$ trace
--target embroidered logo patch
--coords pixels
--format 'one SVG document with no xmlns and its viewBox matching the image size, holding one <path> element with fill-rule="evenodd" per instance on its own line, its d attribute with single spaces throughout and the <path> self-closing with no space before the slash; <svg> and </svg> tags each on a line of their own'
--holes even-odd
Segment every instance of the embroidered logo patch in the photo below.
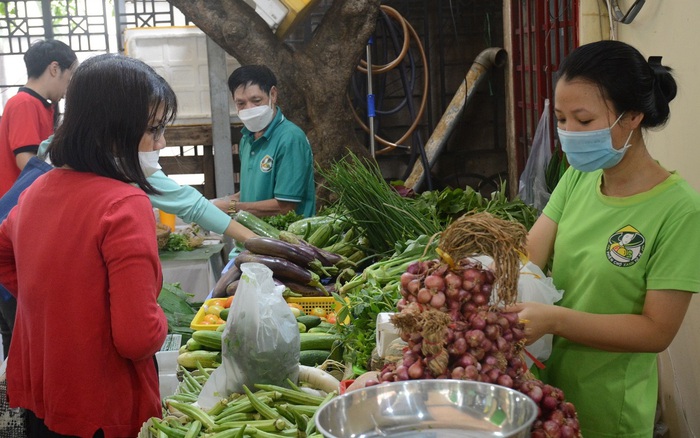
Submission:
<svg viewBox="0 0 700 438">
<path fill-rule="evenodd" d="M 272 157 L 268 155 L 265 155 L 260 162 L 260 170 L 265 173 L 267 173 L 271 171 L 273 166 L 273 161 L 274 161 Z"/>
<path fill-rule="evenodd" d="M 644 251 L 645 243 L 645 238 L 639 231 L 630 225 L 628 225 L 613 233 L 609 238 L 606 250 L 606 254 L 609 261 L 615 265 L 621 267 L 625 267 L 633 265 L 638 261 Z"/>
</svg>

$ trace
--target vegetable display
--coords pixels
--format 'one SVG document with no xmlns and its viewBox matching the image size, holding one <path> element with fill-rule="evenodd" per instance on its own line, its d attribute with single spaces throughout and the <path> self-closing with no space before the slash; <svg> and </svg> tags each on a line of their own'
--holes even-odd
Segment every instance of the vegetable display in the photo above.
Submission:
<svg viewBox="0 0 700 438">
<path fill-rule="evenodd" d="M 579 435 L 579 426 L 574 406 L 565 400 L 563 392 L 534 378 L 528 371 L 523 358 L 524 328 L 516 313 L 505 313 L 495 307 L 495 303 L 512 304 L 517 296 L 517 279 L 513 284 L 511 264 L 518 263 L 517 253 L 523 249 L 525 230 L 511 230 L 512 222 L 507 223 L 486 213 L 482 213 L 458 219 L 444 232 L 438 250 L 440 259 L 413 262 L 401 276 L 401 298 L 397 305 L 398 312 L 392 316 L 392 322 L 408 345 L 399 361 L 387 363 L 380 372 L 378 381 L 369 381 L 367 385 L 414 379 L 447 378 L 473 380 L 501 385 L 519 390 L 532 398 L 541 409 L 532 429 L 533 436 L 561 437 L 574 437 Z M 496 262 L 495 272 L 487 268 L 470 256 L 489 254 Z"/>
<path fill-rule="evenodd" d="M 300 370 L 300 381 L 309 383 L 310 387 L 319 389 L 324 395 L 311 394 L 293 384 L 291 388 L 265 384 L 255 384 L 251 387 L 245 386 L 243 392 L 231 394 L 213 407 L 207 410 L 198 407 L 195 403 L 200 392 L 213 370 L 209 367 L 199 366 L 193 372 L 181 367 L 183 378 L 176 394 L 164 398 L 165 418 L 152 417 L 145 425 L 146 436 L 184 438 L 204 437 L 227 438 L 249 436 L 261 437 L 302 436 L 309 438 L 322 438 L 321 434 L 316 431 L 315 414 L 322 406 L 336 396 L 339 384 L 337 380 L 328 374 L 318 369 L 302 366 Z"/>
<path fill-rule="evenodd" d="M 244 250 L 236 256 L 234 264 L 219 280 L 215 286 L 212 295 L 214 297 L 223 297 L 235 295 L 241 272 L 239 267 L 244 263 L 253 262 L 263 264 L 272 270 L 275 280 L 286 286 L 286 296 L 307 297 L 331 297 L 330 293 L 320 279 L 328 279 L 330 283 L 340 271 L 355 265 L 352 261 L 341 255 L 330 252 L 310 244 L 289 233 L 277 231 L 277 237 L 256 237 L 247 239 L 244 244 Z"/>
</svg>

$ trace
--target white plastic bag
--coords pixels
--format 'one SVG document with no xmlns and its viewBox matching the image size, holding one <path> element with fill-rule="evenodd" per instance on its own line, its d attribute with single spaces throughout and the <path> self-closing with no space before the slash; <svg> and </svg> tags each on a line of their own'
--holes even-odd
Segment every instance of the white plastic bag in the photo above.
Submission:
<svg viewBox="0 0 700 438">
<path fill-rule="evenodd" d="M 538 302 L 548 304 L 552 304 L 558 301 L 562 298 L 563 292 L 555 287 L 551 278 L 546 276 L 538 266 L 531 262 L 529 262 L 521 267 L 518 283 L 518 301 L 525 302 Z M 551 353 L 552 341 L 552 334 L 547 334 L 542 337 L 532 344 L 526 347 L 526 350 L 533 356 L 542 361 L 546 360 Z M 526 359 L 528 367 L 532 365 L 532 360 L 528 357 Z"/>
<path fill-rule="evenodd" d="M 551 277 L 547 277 L 537 265 L 528 261 L 525 265 L 521 265 L 518 281 L 518 291 L 517 302 L 537 302 L 547 304 L 553 304 L 561 299 L 563 295 L 563 291 L 556 288 Z M 542 337 L 532 344 L 526 347 L 527 352 L 540 361 L 548 359 L 551 353 L 552 339 L 553 335 L 547 334 Z M 480 262 L 485 268 L 494 269 L 492 256 L 481 255 L 472 258 Z M 495 287 L 492 292 L 490 304 L 497 304 L 498 291 Z M 528 368 L 534 363 L 527 355 L 526 360 Z"/>
<path fill-rule="evenodd" d="M 253 384 L 260 383 L 288 386 L 287 379 L 297 384 L 299 374 L 300 338 L 297 321 L 282 295 L 285 286 L 276 286 L 272 277 L 272 271 L 261 263 L 243 263 L 241 267 L 241 277 L 222 336 L 222 364 L 211 375 L 203 387 L 197 403 L 205 409 L 210 408 L 217 402 L 232 393 L 243 393 L 243 385 L 254 391 Z"/>
<path fill-rule="evenodd" d="M 550 106 L 549 99 L 545 99 L 544 108 L 536 130 L 531 150 L 525 167 L 519 182 L 519 190 L 518 197 L 526 204 L 532 206 L 541 212 L 549 199 L 550 195 L 547 185 L 546 178 L 546 170 L 552 155 L 550 128 Z"/>
</svg>

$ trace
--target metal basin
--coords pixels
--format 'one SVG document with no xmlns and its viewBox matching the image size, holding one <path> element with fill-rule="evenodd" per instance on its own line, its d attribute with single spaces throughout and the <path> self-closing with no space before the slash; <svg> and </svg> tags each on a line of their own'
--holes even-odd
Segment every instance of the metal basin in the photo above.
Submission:
<svg viewBox="0 0 700 438">
<path fill-rule="evenodd" d="M 531 426 L 537 416 L 538 406 L 527 396 L 517 391 L 501 386 L 479 382 L 458 380 L 415 380 L 382 384 L 349 392 L 332 400 L 318 411 L 316 421 L 317 429 L 327 438 L 370 438 L 381 437 L 404 438 L 446 438 L 529 437 Z"/>
</svg>

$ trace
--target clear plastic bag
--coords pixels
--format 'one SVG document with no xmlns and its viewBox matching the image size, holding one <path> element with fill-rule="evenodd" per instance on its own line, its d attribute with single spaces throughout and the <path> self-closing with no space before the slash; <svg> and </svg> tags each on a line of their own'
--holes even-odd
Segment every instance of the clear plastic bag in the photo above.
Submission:
<svg viewBox="0 0 700 438">
<path fill-rule="evenodd" d="M 197 403 L 204 408 L 211 408 L 216 402 L 232 393 L 242 393 L 244 384 L 252 390 L 255 383 L 265 383 L 288 387 L 287 378 L 296 384 L 299 376 L 300 339 L 297 322 L 282 295 L 284 287 L 275 285 L 270 268 L 258 263 L 243 263 L 241 267 L 241 277 L 222 336 L 222 365 L 213 372 L 202 389 Z"/>
<path fill-rule="evenodd" d="M 533 207 L 540 211 L 544 208 L 550 197 L 546 179 L 546 170 L 552 157 L 552 153 L 550 129 L 550 106 L 549 99 L 545 99 L 544 108 L 536 129 L 530 154 L 519 182 L 519 191 L 518 196 L 524 203 Z"/>
<path fill-rule="evenodd" d="M 548 304 L 552 304 L 562 299 L 563 291 L 556 288 L 551 277 L 547 277 L 539 267 L 531 262 L 529 262 L 521 267 L 518 285 L 518 301 L 525 302 L 538 302 Z M 552 343 L 552 334 L 547 334 L 542 337 L 532 344 L 526 347 L 527 351 L 533 356 L 542 361 L 546 360 L 551 353 Z M 532 365 L 531 359 L 527 357 L 527 363 L 528 367 Z"/>
</svg>

